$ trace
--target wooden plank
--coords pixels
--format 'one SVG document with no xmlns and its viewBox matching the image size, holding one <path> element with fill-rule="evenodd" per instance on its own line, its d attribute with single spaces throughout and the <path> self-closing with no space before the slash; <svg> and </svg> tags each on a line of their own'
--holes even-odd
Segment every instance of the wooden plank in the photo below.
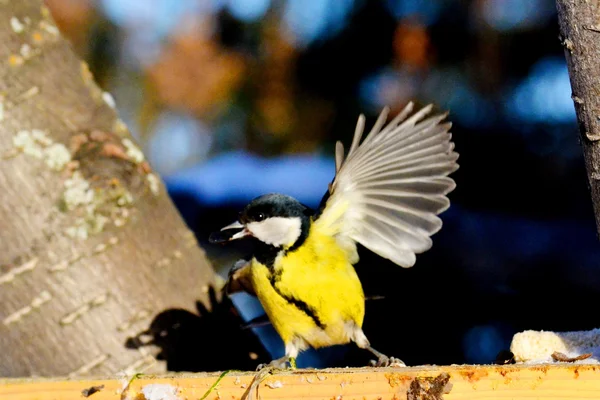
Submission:
<svg viewBox="0 0 600 400">
<path fill-rule="evenodd" d="M 479 399 L 600 399 L 600 365 L 588 364 L 556 364 L 491 366 L 435 366 L 400 368 L 358 368 L 315 370 L 281 371 L 266 376 L 257 389 L 261 399 L 295 400 L 300 399 L 348 400 L 437 399 L 453 400 L 466 399 L 474 400 Z M 180 374 L 157 376 L 143 376 L 133 380 L 127 390 L 122 392 L 128 382 L 115 378 L 95 378 L 66 380 L 54 379 L 0 380 L 0 400 L 80 400 L 84 398 L 81 392 L 94 386 L 103 388 L 88 397 L 94 400 L 128 399 L 135 400 L 185 400 L 201 399 L 218 380 L 220 373 L 206 374 Z M 209 400 L 242 399 L 252 383 L 255 373 L 243 372 L 229 372 L 205 398 Z M 151 384 L 169 385 L 176 397 L 164 397 L 157 393 L 149 394 L 153 389 L 165 389 Z M 256 399 L 256 390 L 251 395 Z"/>
</svg>

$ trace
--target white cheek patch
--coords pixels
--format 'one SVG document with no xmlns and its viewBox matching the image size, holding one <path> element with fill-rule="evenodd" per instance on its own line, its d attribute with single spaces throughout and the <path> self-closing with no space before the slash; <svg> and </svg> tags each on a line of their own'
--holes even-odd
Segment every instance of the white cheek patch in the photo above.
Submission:
<svg viewBox="0 0 600 400">
<path fill-rule="evenodd" d="M 251 222 L 246 225 L 246 229 L 250 231 L 252 235 L 264 243 L 278 247 L 283 246 L 290 246 L 301 236 L 301 221 L 299 217 L 290 218 L 280 217 L 272 217 L 259 222 Z"/>
</svg>

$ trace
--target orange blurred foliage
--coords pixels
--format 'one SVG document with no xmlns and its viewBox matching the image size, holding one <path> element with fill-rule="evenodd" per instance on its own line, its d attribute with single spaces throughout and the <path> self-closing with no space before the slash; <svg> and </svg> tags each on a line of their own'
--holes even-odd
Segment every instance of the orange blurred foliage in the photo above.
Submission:
<svg viewBox="0 0 600 400">
<path fill-rule="evenodd" d="M 146 73 L 158 101 L 163 106 L 170 108 L 188 111 L 200 118 L 211 119 L 227 102 L 243 82 L 247 67 L 247 61 L 242 54 L 223 48 L 211 37 L 207 35 L 201 30 L 192 29 L 175 34 L 161 53 L 160 57 L 157 62 L 147 68 Z"/>
<path fill-rule="evenodd" d="M 411 19 L 405 19 L 400 21 L 395 31 L 393 41 L 393 48 L 396 61 L 411 69 L 420 70 L 428 68 L 431 61 L 431 53 L 432 49 L 430 43 L 430 38 L 426 28 L 422 23 Z"/>
<path fill-rule="evenodd" d="M 296 119 L 294 101 L 295 94 L 294 81 L 295 64 L 297 56 L 297 51 L 287 38 L 285 38 L 275 19 L 269 19 L 265 23 L 262 33 L 261 47 L 260 52 L 261 56 L 259 61 L 260 67 L 258 71 L 259 78 L 256 83 L 256 96 L 255 105 L 257 116 L 257 124 L 260 130 L 267 134 L 281 138 L 289 135 L 293 128 Z"/>
</svg>

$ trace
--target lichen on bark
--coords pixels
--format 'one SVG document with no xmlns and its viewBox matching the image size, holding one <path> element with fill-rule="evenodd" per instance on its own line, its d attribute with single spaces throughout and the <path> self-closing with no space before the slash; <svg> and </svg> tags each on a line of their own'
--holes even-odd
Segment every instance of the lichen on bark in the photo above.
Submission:
<svg viewBox="0 0 600 400">
<path fill-rule="evenodd" d="M 172 308 L 196 310 L 196 301 L 207 299 L 201 288 L 214 283 L 214 273 L 201 250 L 167 195 L 162 183 L 137 147 L 122 120 L 118 117 L 112 97 L 97 86 L 90 71 L 61 36 L 42 0 L 0 1 L 0 185 L 3 189 L 0 205 L 0 329 L 0 376 L 76 376 L 88 374 L 108 375 L 123 371 L 164 372 L 166 364 L 155 361 L 154 355 L 158 350 L 132 350 L 125 347 L 126 339 L 147 329 L 154 317 Z M 167 266 L 160 260 L 170 260 Z"/>
</svg>

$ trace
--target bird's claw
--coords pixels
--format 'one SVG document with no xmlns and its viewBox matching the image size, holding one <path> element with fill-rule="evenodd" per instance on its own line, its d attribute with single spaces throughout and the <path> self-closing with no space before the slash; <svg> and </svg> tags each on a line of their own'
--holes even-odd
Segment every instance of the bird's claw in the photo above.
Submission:
<svg viewBox="0 0 600 400">
<path fill-rule="evenodd" d="M 278 369 L 282 370 L 288 368 L 286 364 L 287 364 L 288 360 L 286 359 L 278 359 L 272 361 L 268 363 L 263 363 L 258 365 L 255 371 L 259 371 L 268 368 L 273 370 Z"/>
<path fill-rule="evenodd" d="M 256 371 L 260 371 L 267 368 L 274 368 L 274 366 L 269 363 L 261 363 L 256 367 Z"/>
<path fill-rule="evenodd" d="M 406 365 L 403 361 L 399 359 L 394 357 L 390 357 L 383 355 L 376 360 L 371 360 L 371 366 L 378 367 L 406 367 Z"/>
</svg>

